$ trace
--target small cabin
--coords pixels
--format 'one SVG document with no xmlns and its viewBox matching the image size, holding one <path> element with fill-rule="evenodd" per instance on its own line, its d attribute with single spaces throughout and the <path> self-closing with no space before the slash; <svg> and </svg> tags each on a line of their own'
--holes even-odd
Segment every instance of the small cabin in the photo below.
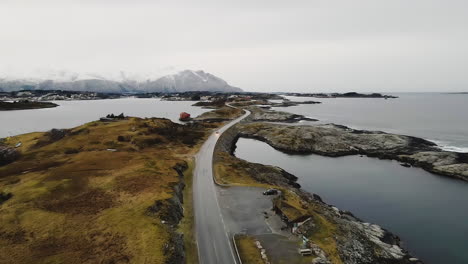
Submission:
<svg viewBox="0 0 468 264">
<path fill-rule="evenodd" d="M 189 113 L 184 112 L 180 113 L 180 115 L 179 120 L 184 121 L 190 120 L 190 116 L 191 117 Z"/>
</svg>

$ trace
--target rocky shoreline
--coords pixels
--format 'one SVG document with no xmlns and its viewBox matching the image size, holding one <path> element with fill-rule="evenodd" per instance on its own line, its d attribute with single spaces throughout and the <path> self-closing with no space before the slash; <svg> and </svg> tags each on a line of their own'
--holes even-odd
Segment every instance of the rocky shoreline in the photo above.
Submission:
<svg viewBox="0 0 468 264">
<path fill-rule="evenodd" d="M 246 118 L 247 121 L 254 122 L 272 122 L 291 123 L 295 123 L 301 121 L 318 121 L 317 119 L 309 118 L 304 116 L 281 111 L 270 110 L 266 109 L 262 109 L 258 107 L 248 107 L 247 109 L 251 112 L 250 116 Z"/>
<path fill-rule="evenodd" d="M 393 98 L 398 98 L 397 96 L 381 94 L 379 93 L 374 93 L 368 94 L 353 92 L 349 92 L 345 93 L 286 93 L 285 95 L 291 96 L 306 97 L 328 98 L 383 98 L 385 99 L 390 98 L 395 99 Z"/>
<path fill-rule="evenodd" d="M 462 153 L 443 151 L 432 142 L 419 138 L 376 131 L 356 130 L 344 126 L 331 124 L 310 126 L 291 126 L 267 123 L 252 123 L 243 125 L 240 129 L 240 136 L 260 140 L 283 152 L 301 154 L 316 154 L 334 157 L 350 155 L 363 155 L 385 159 L 391 159 L 403 162 L 419 167 L 436 174 L 468 181 L 468 154 Z"/>
<path fill-rule="evenodd" d="M 215 151 L 215 157 L 220 157 L 227 154 L 240 163 L 244 170 L 248 172 L 251 177 L 260 183 L 277 186 L 288 190 L 295 195 L 300 198 L 303 208 L 313 210 L 318 216 L 311 216 L 299 226 L 296 232 L 307 237 L 319 231 L 318 228 L 320 218 L 324 218 L 335 226 L 337 230 L 333 231 L 332 239 L 336 241 L 337 254 L 343 263 L 357 264 L 362 263 L 423 263 L 415 258 L 401 247 L 400 239 L 395 235 L 377 225 L 365 223 L 348 212 L 342 211 L 331 205 L 324 203 L 318 195 L 309 193 L 300 189 L 300 185 L 296 183 L 297 177 L 289 173 L 278 167 L 248 162 L 237 158 L 232 155 L 235 149 L 235 144 L 240 136 L 245 136 L 245 126 L 256 123 L 250 123 L 246 122 L 235 126 L 231 128 L 222 135 L 218 141 Z M 316 257 L 313 263 L 332 263 L 330 258 L 320 246 L 312 243 L 313 250 Z M 284 197 L 279 197 L 275 203 L 280 204 L 284 201 Z M 304 218 L 309 217 L 304 214 Z"/>
<path fill-rule="evenodd" d="M 320 104 L 323 102 L 315 101 L 307 101 L 299 102 L 287 100 L 283 100 L 283 102 L 279 103 L 270 103 L 270 106 L 273 107 L 286 107 L 297 106 L 303 104 Z"/>
</svg>

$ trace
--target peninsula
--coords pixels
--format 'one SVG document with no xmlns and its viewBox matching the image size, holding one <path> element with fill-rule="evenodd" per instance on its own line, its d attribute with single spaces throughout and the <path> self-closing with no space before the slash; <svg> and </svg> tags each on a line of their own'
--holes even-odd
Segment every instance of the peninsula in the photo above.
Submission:
<svg viewBox="0 0 468 264">
<path fill-rule="evenodd" d="M 0 101 L 0 111 L 16 110 L 35 109 L 46 108 L 50 108 L 57 107 L 58 105 L 54 103 L 48 102 L 41 102 L 25 100 L 19 100 L 21 101 L 16 101 L 10 102 Z"/>
</svg>

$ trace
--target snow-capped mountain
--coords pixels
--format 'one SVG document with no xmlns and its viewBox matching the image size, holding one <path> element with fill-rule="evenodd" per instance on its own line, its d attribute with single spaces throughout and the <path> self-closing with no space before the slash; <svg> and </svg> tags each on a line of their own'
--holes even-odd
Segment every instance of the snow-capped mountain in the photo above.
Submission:
<svg viewBox="0 0 468 264">
<path fill-rule="evenodd" d="M 106 77 L 102 75 L 94 74 L 81 74 L 61 71 L 46 75 L 45 77 L 19 78 L 6 77 L 0 78 L 0 90 L 5 92 L 21 90 L 57 90 L 80 91 L 87 91 L 108 93 L 155 92 L 175 92 L 198 91 L 235 92 L 242 92 L 240 88 L 231 86 L 224 80 L 209 73 L 202 71 L 185 70 L 174 74 L 170 74 L 159 78 L 143 77 L 122 72 L 117 75 L 112 77 Z"/>
<path fill-rule="evenodd" d="M 239 88 L 230 86 L 226 81 L 209 73 L 207 73 L 201 70 L 197 71 L 185 70 L 178 73 L 164 76 L 154 81 L 148 81 L 144 83 L 141 83 L 140 90 L 147 92 L 161 91 L 168 92 L 195 91 L 239 92 L 243 91 Z"/>
</svg>

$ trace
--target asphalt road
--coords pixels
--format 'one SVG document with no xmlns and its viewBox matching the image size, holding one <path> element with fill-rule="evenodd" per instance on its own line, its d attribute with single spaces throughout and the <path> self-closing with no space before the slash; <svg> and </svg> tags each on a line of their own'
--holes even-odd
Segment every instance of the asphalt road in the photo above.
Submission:
<svg viewBox="0 0 468 264">
<path fill-rule="evenodd" d="M 250 111 L 246 111 L 246 114 L 234 120 L 217 131 L 220 133 L 213 133 L 203 145 L 196 157 L 196 164 L 194 172 L 193 194 L 195 215 L 195 221 L 196 237 L 200 264 L 227 264 L 231 263 L 236 264 L 237 260 L 233 248 L 230 235 L 226 228 L 220 208 L 217 195 L 216 188 L 213 178 L 213 166 L 212 168 L 214 148 L 219 137 L 223 132 L 249 115 Z"/>
</svg>

